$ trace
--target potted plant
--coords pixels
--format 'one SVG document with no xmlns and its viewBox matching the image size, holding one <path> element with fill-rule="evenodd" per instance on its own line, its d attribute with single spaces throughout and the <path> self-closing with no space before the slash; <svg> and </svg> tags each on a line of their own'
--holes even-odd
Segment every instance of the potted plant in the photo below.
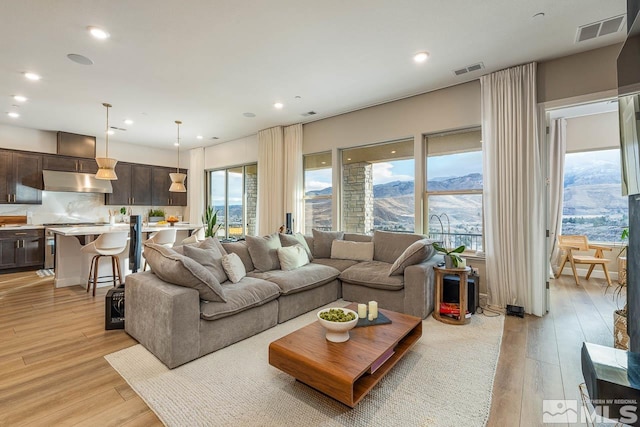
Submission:
<svg viewBox="0 0 640 427">
<path fill-rule="evenodd" d="M 217 216 L 218 210 L 213 211 L 213 206 L 207 207 L 203 216 L 203 223 L 205 226 L 205 237 L 214 237 L 219 228 L 220 228 L 220 224 L 217 224 Z"/>
<path fill-rule="evenodd" d="M 627 280 L 627 263 L 626 254 L 629 247 L 625 244 L 618 255 L 617 259 L 618 267 L 618 284 L 614 292 L 614 296 L 618 301 L 623 291 L 625 294 L 625 303 L 623 308 L 614 311 L 614 347 L 619 349 L 628 350 L 629 337 L 627 330 L 627 325 L 628 321 L 627 316 L 626 290 Z M 621 239 L 624 243 L 628 239 L 629 235 L 629 230 L 626 226 L 621 233 Z"/>
<path fill-rule="evenodd" d="M 465 245 L 461 245 L 451 250 L 447 249 L 436 242 L 432 244 L 436 251 L 444 253 L 445 264 L 445 268 L 461 268 L 459 267 L 462 263 L 462 258 L 457 254 L 463 253 L 465 249 Z"/>
<path fill-rule="evenodd" d="M 148 221 L 151 222 L 155 222 L 164 221 L 165 217 L 165 213 L 163 209 L 150 209 L 149 212 L 148 217 Z"/>
</svg>

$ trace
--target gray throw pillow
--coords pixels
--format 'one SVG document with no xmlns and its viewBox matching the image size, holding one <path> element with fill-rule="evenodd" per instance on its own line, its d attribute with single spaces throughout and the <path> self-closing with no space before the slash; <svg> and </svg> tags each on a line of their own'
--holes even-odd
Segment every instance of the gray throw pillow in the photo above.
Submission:
<svg viewBox="0 0 640 427">
<path fill-rule="evenodd" d="M 246 241 L 239 241 L 235 242 L 229 242 L 221 243 L 228 254 L 234 253 L 238 255 L 243 263 L 245 267 L 245 272 L 250 272 L 254 270 L 254 266 L 250 255 Z"/>
<path fill-rule="evenodd" d="M 184 245 L 183 249 L 184 255 L 194 260 L 209 270 L 221 284 L 229 279 L 228 278 L 224 270 L 222 263 L 223 254 L 221 253 L 216 245 L 207 245 L 203 248 L 202 246 L 198 247 L 189 245 Z"/>
<path fill-rule="evenodd" d="M 263 272 L 280 269 L 280 265 L 277 252 L 277 249 L 282 247 L 278 233 L 274 233 L 266 237 L 246 236 L 246 241 L 253 264 L 256 269 Z"/>
<path fill-rule="evenodd" d="M 304 248 L 307 253 L 309 260 L 313 260 L 313 256 L 308 244 L 304 236 L 300 233 L 288 234 L 284 234 L 280 233 L 279 235 L 282 247 L 286 247 L 293 246 L 300 244 Z"/>
<path fill-rule="evenodd" d="M 150 266 L 153 273 L 166 282 L 185 287 L 196 289 L 199 294 L 201 299 L 216 302 L 226 302 L 224 292 L 219 282 L 212 273 L 193 259 L 177 253 L 171 249 L 157 244 L 149 243 L 144 245 L 144 256 Z"/>
<path fill-rule="evenodd" d="M 413 243 L 426 237 L 422 235 L 403 233 L 379 231 L 376 230 L 372 240 L 374 244 L 374 260 L 386 262 L 390 264 L 394 263 L 412 243 Z"/>
<path fill-rule="evenodd" d="M 323 231 L 312 229 L 314 240 L 314 244 L 313 253 L 316 258 L 331 258 L 331 249 L 333 240 L 343 240 L 344 232 L 340 231 L 332 232 L 334 231 Z"/>
<path fill-rule="evenodd" d="M 401 275 L 404 273 L 404 269 L 409 266 L 421 263 L 433 257 L 436 253 L 435 249 L 432 245 L 433 240 L 427 239 L 421 239 L 411 244 L 400 256 L 391 267 L 389 271 L 389 276 L 396 275 Z"/>
</svg>

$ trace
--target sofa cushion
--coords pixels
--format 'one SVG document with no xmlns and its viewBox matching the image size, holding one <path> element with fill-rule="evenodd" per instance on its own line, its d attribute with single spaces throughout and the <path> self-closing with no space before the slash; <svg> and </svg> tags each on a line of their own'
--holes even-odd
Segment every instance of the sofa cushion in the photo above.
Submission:
<svg viewBox="0 0 640 427">
<path fill-rule="evenodd" d="M 350 267 L 358 263 L 358 261 L 350 260 L 337 259 L 325 258 L 316 258 L 311 262 L 318 264 L 329 266 L 335 268 L 341 272 Z"/>
<path fill-rule="evenodd" d="M 373 237 L 370 235 L 354 233 L 345 233 L 343 239 L 348 241 L 361 242 L 371 242 Z"/>
<path fill-rule="evenodd" d="M 200 318 L 207 320 L 214 320 L 230 316 L 235 314 L 266 303 L 275 299 L 279 296 L 280 290 L 278 286 L 272 283 L 256 278 L 245 277 L 237 283 L 224 283 L 225 294 L 227 301 L 226 303 L 218 302 L 201 302 L 200 308 L 201 312 Z"/>
<path fill-rule="evenodd" d="M 332 232 L 334 231 L 323 231 L 312 229 L 314 245 L 313 250 L 313 256 L 319 258 L 330 258 L 331 254 L 331 246 L 334 239 L 343 240 L 344 232 L 340 231 Z"/>
<path fill-rule="evenodd" d="M 264 272 L 272 270 L 279 269 L 280 265 L 277 253 L 278 248 L 282 247 L 278 233 L 274 233 L 265 237 L 251 236 L 246 236 L 246 241 L 253 264 L 256 269 Z"/>
<path fill-rule="evenodd" d="M 144 245 L 144 255 L 153 272 L 164 281 L 177 285 L 197 289 L 201 299 L 210 301 L 225 302 L 225 294 L 219 282 L 212 273 L 203 266 L 191 258 L 181 255 L 171 249 L 157 244 L 149 243 Z"/>
<path fill-rule="evenodd" d="M 390 268 L 389 275 L 399 275 L 404 273 L 404 269 L 408 266 L 418 264 L 429 259 L 435 255 L 436 251 L 432 244 L 433 241 L 429 239 L 421 239 L 411 244 L 399 257 Z"/>
<path fill-rule="evenodd" d="M 359 242 L 340 240 L 335 240 L 332 242 L 331 257 L 333 259 L 343 259 L 359 261 L 372 261 L 373 257 L 374 247 L 372 242 Z"/>
<path fill-rule="evenodd" d="M 244 265 L 242 261 L 238 255 L 234 253 L 229 253 L 231 254 L 224 255 L 222 259 L 222 265 L 229 279 L 233 283 L 238 283 L 242 278 L 246 276 L 246 270 Z"/>
<path fill-rule="evenodd" d="M 255 272 L 249 273 L 249 276 L 267 280 L 276 284 L 280 287 L 281 294 L 286 295 L 317 287 L 330 282 L 339 276 L 340 272 L 334 268 L 324 265 L 311 263 L 292 271 L 273 270 L 268 272 Z"/>
<path fill-rule="evenodd" d="M 401 275 L 389 276 L 390 264 L 382 261 L 371 261 L 369 262 L 362 262 L 348 268 L 341 273 L 339 277 L 343 282 L 379 289 L 394 290 L 401 290 L 404 286 L 404 276 Z"/>
<path fill-rule="evenodd" d="M 309 258 L 305 249 L 299 243 L 297 245 L 279 248 L 278 247 L 277 252 L 281 268 L 281 270 L 285 271 L 289 271 L 297 269 L 309 263 Z"/>
<path fill-rule="evenodd" d="M 300 233 L 288 234 L 279 233 L 279 237 L 281 242 L 282 247 L 286 247 L 293 246 L 299 244 L 304 248 L 307 253 L 309 260 L 313 260 L 313 255 L 305 237 L 305 236 Z"/>
<path fill-rule="evenodd" d="M 381 261 L 393 264 L 408 247 L 413 243 L 424 238 L 424 236 L 415 234 L 400 233 L 379 231 L 375 230 L 373 238 L 374 248 L 374 255 L 373 259 L 376 261 Z"/>
<path fill-rule="evenodd" d="M 221 253 L 217 245 L 215 245 L 213 239 L 209 239 L 202 242 L 198 246 L 192 245 L 183 245 L 183 254 L 199 263 L 209 270 L 216 278 L 221 283 L 228 280 L 227 274 L 226 274 L 222 265 L 222 258 L 226 253 Z"/>
<path fill-rule="evenodd" d="M 254 270 L 254 266 L 247 246 L 246 241 L 240 241 L 236 242 L 226 242 L 221 244 L 228 253 L 234 253 L 238 255 L 243 263 L 245 267 L 246 273 Z"/>
</svg>

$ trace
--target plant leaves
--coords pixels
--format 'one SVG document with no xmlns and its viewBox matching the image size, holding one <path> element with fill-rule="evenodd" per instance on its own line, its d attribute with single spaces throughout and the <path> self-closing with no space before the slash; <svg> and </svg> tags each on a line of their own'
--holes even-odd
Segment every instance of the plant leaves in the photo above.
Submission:
<svg viewBox="0 0 640 427">
<path fill-rule="evenodd" d="M 450 252 L 455 253 L 460 253 L 464 252 L 465 249 L 465 245 L 461 245 Z"/>
</svg>

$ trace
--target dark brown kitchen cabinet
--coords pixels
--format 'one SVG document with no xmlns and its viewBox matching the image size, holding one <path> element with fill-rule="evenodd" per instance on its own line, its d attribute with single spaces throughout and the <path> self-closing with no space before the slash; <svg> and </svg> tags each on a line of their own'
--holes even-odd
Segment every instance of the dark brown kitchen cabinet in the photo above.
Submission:
<svg viewBox="0 0 640 427">
<path fill-rule="evenodd" d="M 8 151 L 0 151 L 0 203 L 5 204 L 42 204 L 42 191 L 43 186 L 42 177 L 42 155 Z"/>
<path fill-rule="evenodd" d="M 99 170 L 95 159 L 89 159 L 72 157 L 55 155 L 45 155 L 43 158 L 43 170 L 63 171 L 85 173 L 94 174 Z"/>
<path fill-rule="evenodd" d="M 0 270 L 38 268 L 43 268 L 44 264 L 44 230 L 20 230 L 10 231 L 0 231 Z"/>
<path fill-rule="evenodd" d="M 153 166 L 127 163 L 118 163 L 115 169 L 118 179 L 111 182 L 113 189 L 113 193 L 106 194 L 105 201 L 106 205 L 133 205 L 150 206 L 152 202 L 151 187 Z"/>
<path fill-rule="evenodd" d="M 176 168 L 158 167 L 153 167 L 153 171 L 152 202 L 153 206 L 187 206 L 187 193 L 182 193 L 170 192 L 169 189 L 171 185 L 170 173 L 176 172 Z M 182 169 L 179 171 L 186 174 L 188 170 Z"/>
</svg>

